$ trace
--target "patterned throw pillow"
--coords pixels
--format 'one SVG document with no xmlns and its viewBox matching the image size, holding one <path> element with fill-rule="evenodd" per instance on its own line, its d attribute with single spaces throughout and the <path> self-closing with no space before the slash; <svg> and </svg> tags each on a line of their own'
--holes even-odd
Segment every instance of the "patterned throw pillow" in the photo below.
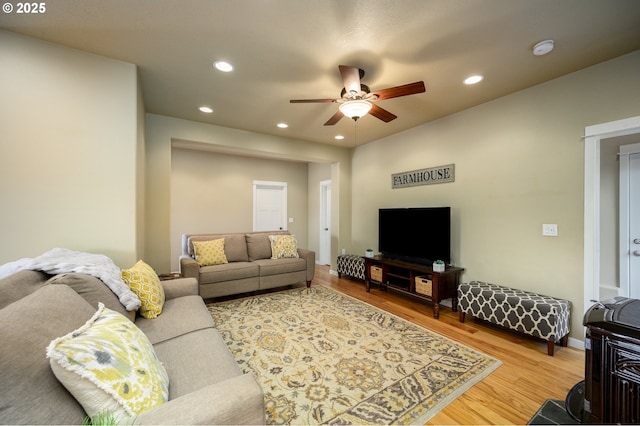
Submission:
<svg viewBox="0 0 640 426">
<path fill-rule="evenodd" d="M 155 318 L 162 313 L 162 309 L 165 301 L 165 293 L 158 276 L 150 266 L 140 259 L 132 268 L 128 269 L 122 270 L 122 279 L 131 289 L 133 293 L 137 295 L 141 302 L 140 313 L 144 318 Z"/>
<path fill-rule="evenodd" d="M 269 239 L 271 243 L 272 259 L 289 258 L 298 258 L 297 243 L 294 237 L 290 235 L 270 235 Z"/>
<path fill-rule="evenodd" d="M 157 358 L 151 344 L 145 335 L 128 319 L 121 314 L 106 308 L 100 303 L 97 312 L 80 328 L 51 342 L 46 350 L 53 373 L 82 406 L 88 415 L 93 416 L 100 412 L 111 411 L 116 418 L 132 417 L 168 401 L 169 379 L 165 368 Z"/>
<path fill-rule="evenodd" d="M 228 263 L 224 250 L 224 238 L 207 241 L 193 241 L 195 258 L 199 266 L 208 266 Z"/>
</svg>

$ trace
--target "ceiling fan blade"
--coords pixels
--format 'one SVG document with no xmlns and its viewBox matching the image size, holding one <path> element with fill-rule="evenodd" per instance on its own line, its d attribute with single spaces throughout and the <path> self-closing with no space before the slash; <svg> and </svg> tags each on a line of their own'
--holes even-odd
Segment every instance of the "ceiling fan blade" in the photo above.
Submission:
<svg viewBox="0 0 640 426">
<path fill-rule="evenodd" d="M 425 92 L 425 86 L 423 81 L 419 81 L 421 82 L 417 82 L 394 87 L 373 92 L 373 94 L 378 95 L 378 101 L 381 100 L 404 96 Z"/>
<path fill-rule="evenodd" d="M 389 122 L 397 118 L 397 116 L 390 112 L 382 108 L 375 104 L 372 104 L 372 108 L 368 113 L 375 117 L 385 122 Z"/>
<path fill-rule="evenodd" d="M 297 100 L 290 100 L 290 103 L 331 103 L 335 102 L 335 99 L 301 99 Z"/>
<path fill-rule="evenodd" d="M 339 65 L 339 69 L 342 77 L 345 89 L 347 94 L 360 93 L 361 89 L 360 76 L 360 71 L 358 68 L 349 66 Z"/>
<path fill-rule="evenodd" d="M 326 123 L 323 124 L 326 126 L 334 125 L 344 116 L 343 114 L 339 109 Z"/>
</svg>

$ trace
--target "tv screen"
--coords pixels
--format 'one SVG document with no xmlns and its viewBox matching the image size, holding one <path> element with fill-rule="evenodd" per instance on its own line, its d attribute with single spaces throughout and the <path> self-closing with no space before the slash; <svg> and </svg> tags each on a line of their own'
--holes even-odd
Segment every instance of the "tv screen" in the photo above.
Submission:
<svg viewBox="0 0 640 426">
<path fill-rule="evenodd" d="M 425 264 L 430 264 L 437 260 L 442 260 L 446 263 L 450 264 L 450 207 L 425 207 L 423 208 L 392 208 L 379 210 L 379 242 L 378 249 L 385 257 Z"/>
</svg>

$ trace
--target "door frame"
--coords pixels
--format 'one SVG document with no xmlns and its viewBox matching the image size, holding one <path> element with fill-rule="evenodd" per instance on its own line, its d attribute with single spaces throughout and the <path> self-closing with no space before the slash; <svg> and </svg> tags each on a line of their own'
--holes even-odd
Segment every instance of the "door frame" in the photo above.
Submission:
<svg viewBox="0 0 640 426">
<path fill-rule="evenodd" d="M 253 180 L 253 228 L 254 232 L 257 228 L 258 214 L 258 192 L 261 187 L 267 187 L 280 189 L 283 191 L 282 204 L 282 221 L 283 225 L 282 230 L 287 230 L 288 226 L 287 215 L 288 217 L 287 208 L 287 182 L 265 181 L 257 180 Z"/>
<path fill-rule="evenodd" d="M 320 181 L 320 201 L 319 224 L 318 251 L 319 249 L 318 258 L 318 263 L 331 265 L 331 185 L 331 180 Z M 325 248 L 323 241 L 326 237 L 325 236 L 326 231 L 323 228 L 326 222 L 329 230 Z"/>
<path fill-rule="evenodd" d="M 619 296 L 627 297 L 631 297 L 630 275 L 629 274 L 631 262 L 630 252 L 631 248 L 629 240 L 630 228 L 630 217 L 629 213 L 630 205 L 630 187 L 629 187 L 631 155 L 640 153 L 640 143 L 635 144 L 621 145 L 619 151 L 619 161 L 620 168 L 619 175 L 620 179 L 619 202 L 619 270 L 620 277 L 619 288 Z M 626 253 L 629 255 L 622 255 Z"/>
<path fill-rule="evenodd" d="M 640 133 L 640 116 L 629 118 L 585 127 L 584 146 L 584 267 L 584 297 L 583 314 L 591 305 L 593 300 L 598 300 L 600 292 L 600 163 L 601 143 L 605 140 L 617 137 Z"/>
</svg>

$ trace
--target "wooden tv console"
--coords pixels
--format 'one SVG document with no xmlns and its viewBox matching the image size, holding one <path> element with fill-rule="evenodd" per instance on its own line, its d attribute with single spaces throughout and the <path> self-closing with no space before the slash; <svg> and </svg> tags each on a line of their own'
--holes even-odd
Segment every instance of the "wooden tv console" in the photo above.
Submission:
<svg viewBox="0 0 640 426">
<path fill-rule="evenodd" d="M 440 302 L 448 298 L 452 298 L 452 311 L 457 312 L 457 289 L 460 282 L 460 278 L 465 269 L 449 266 L 442 272 L 435 272 L 431 265 L 420 264 L 385 258 L 380 256 L 371 257 L 365 257 L 365 274 L 366 292 L 370 291 L 371 281 L 380 285 L 385 289 L 390 288 L 432 302 L 434 310 L 434 318 L 439 318 Z M 416 277 L 424 277 L 431 280 L 432 284 L 431 295 L 422 294 L 416 291 Z M 383 269 L 381 276 L 378 280 L 371 278 L 371 266 Z"/>
</svg>

